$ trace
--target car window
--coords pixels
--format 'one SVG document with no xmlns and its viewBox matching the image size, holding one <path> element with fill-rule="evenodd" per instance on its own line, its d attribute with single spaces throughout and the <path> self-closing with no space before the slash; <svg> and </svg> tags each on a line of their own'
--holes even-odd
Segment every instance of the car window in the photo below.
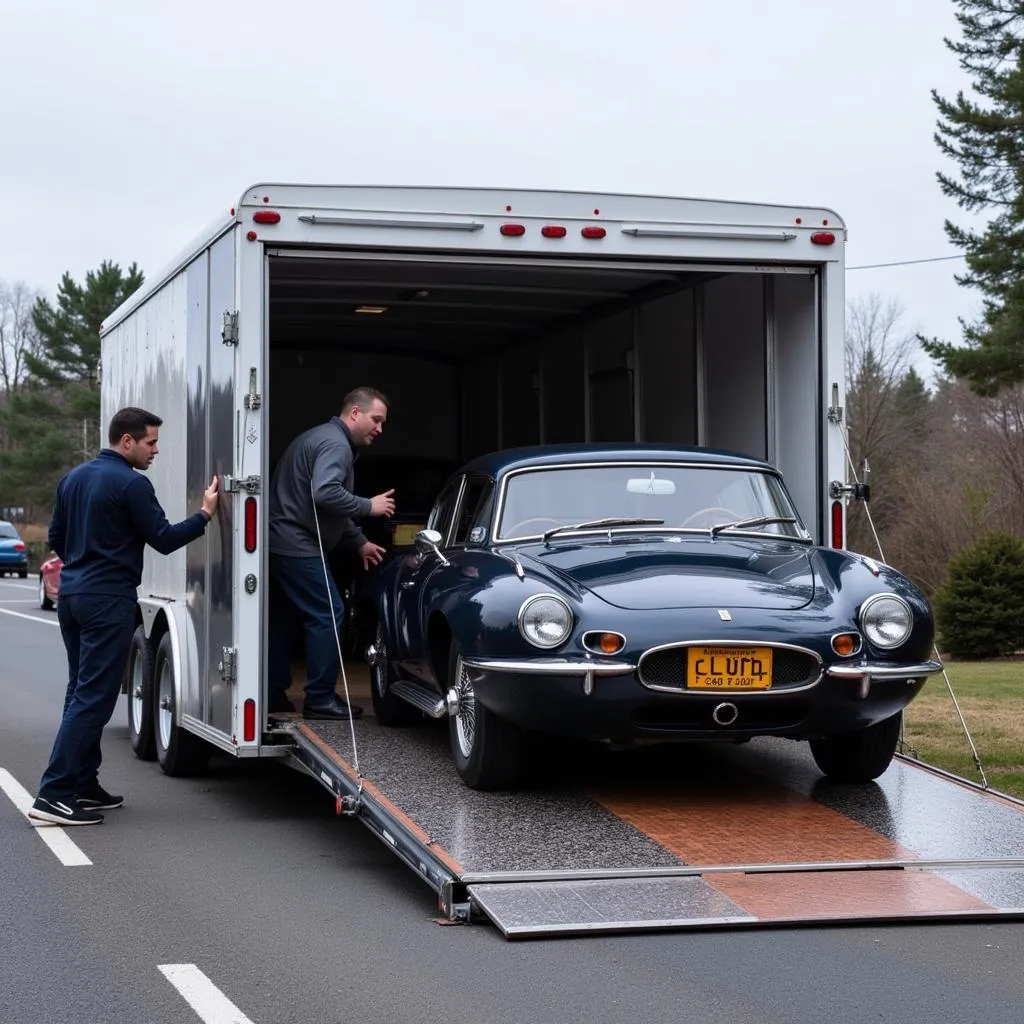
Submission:
<svg viewBox="0 0 1024 1024">
<path fill-rule="evenodd" d="M 0 524 L 0 539 L 19 539 L 19 534 L 14 526 L 8 523 Z"/>
<path fill-rule="evenodd" d="M 486 477 L 470 477 L 459 508 L 453 543 L 457 545 L 466 543 L 470 538 L 471 529 L 482 524 L 481 517 L 488 503 L 493 487 L 492 481 Z"/>
<path fill-rule="evenodd" d="M 464 477 L 458 476 L 449 482 L 438 497 L 428 519 L 427 528 L 438 531 L 442 536 L 442 546 L 447 544 L 450 533 L 455 510 Z"/>
<path fill-rule="evenodd" d="M 535 469 L 509 477 L 497 535 L 504 540 L 538 535 L 551 528 L 605 518 L 649 518 L 662 520 L 666 528 L 704 530 L 714 525 L 764 516 L 796 516 L 778 480 L 771 473 L 739 467 L 653 464 L 621 465 L 597 465 Z M 757 530 L 789 537 L 801 536 L 799 524 L 766 524 Z"/>
</svg>

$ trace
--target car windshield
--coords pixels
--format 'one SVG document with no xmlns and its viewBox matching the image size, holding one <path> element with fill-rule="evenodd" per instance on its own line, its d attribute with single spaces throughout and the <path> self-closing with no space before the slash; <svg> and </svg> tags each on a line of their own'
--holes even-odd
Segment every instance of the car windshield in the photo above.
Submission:
<svg viewBox="0 0 1024 1024">
<path fill-rule="evenodd" d="M 0 524 L 0 539 L 18 539 L 19 535 L 15 527 L 9 524 Z"/>
<path fill-rule="evenodd" d="M 636 464 L 630 465 L 594 465 L 537 469 L 514 474 L 508 479 L 496 539 L 509 540 L 550 534 L 551 538 L 571 536 L 572 530 L 556 529 L 591 524 L 598 520 L 624 520 L 621 524 L 585 527 L 604 530 L 692 530 L 721 535 L 726 524 L 738 524 L 733 532 L 748 531 L 792 538 L 806 538 L 795 511 L 775 474 L 740 467 Z M 779 519 L 797 520 L 786 522 L 764 522 Z M 652 520 L 656 523 L 640 523 L 636 520 Z"/>
</svg>

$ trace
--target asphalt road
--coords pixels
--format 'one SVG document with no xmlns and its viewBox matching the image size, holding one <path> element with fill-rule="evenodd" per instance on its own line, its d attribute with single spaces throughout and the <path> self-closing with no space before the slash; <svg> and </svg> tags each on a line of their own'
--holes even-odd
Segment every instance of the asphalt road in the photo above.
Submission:
<svg viewBox="0 0 1024 1024">
<path fill-rule="evenodd" d="M 343 1022 L 649 1022 L 716 1024 L 861 1024 L 875 1021 L 1019 1024 L 1024 1018 L 1024 924 L 1012 922 L 676 933 L 509 943 L 489 925 L 441 926 L 432 893 L 356 821 L 336 818 L 332 800 L 318 785 L 281 765 L 217 760 L 202 780 L 170 779 L 155 764 L 136 761 L 128 746 L 123 701 L 105 735 L 102 782 L 128 799 L 102 826 L 65 830 L 91 864 L 66 867 L 6 796 L 0 798 L 0 1023 L 30 1024 L 181 1024 L 203 1020 L 217 1024 L 333 1024 Z M 0 766 L 33 795 L 56 729 L 66 680 L 64 654 L 55 615 L 34 608 L 35 584 L 0 578 Z"/>
</svg>

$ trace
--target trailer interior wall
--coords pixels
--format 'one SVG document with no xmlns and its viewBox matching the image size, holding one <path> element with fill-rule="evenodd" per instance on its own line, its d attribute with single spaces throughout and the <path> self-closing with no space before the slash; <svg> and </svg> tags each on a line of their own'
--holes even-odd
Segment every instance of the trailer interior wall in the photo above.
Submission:
<svg viewBox="0 0 1024 1024">
<path fill-rule="evenodd" d="M 817 450 L 822 405 L 818 377 L 817 284 L 813 274 L 699 273 L 662 266 L 531 265 L 527 262 L 458 262 L 446 259 L 332 258 L 306 253 L 273 255 L 270 262 L 270 373 L 267 384 L 272 465 L 293 435 L 337 412 L 344 392 L 362 382 L 382 389 L 393 402 L 388 423 L 372 452 L 423 453 L 463 459 L 494 449 L 539 443 L 636 440 L 726 448 L 773 460 L 786 472 L 795 500 L 812 531 L 819 528 Z"/>
</svg>

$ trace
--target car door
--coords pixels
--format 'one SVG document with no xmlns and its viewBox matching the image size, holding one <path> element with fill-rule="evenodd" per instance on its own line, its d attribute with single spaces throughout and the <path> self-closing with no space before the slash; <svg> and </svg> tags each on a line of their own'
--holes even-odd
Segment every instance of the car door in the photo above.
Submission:
<svg viewBox="0 0 1024 1024">
<path fill-rule="evenodd" d="M 422 589 L 428 579 L 442 564 L 435 554 L 413 551 L 403 558 L 403 563 L 396 575 L 395 592 L 393 596 L 394 611 L 396 660 L 404 671 L 420 678 L 429 678 L 426 638 L 422 615 Z M 462 474 L 450 480 L 439 495 L 428 520 L 427 529 L 436 530 L 442 537 L 440 546 L 443 550 L 449 544 L 465 479 Z"/>
</svg>

